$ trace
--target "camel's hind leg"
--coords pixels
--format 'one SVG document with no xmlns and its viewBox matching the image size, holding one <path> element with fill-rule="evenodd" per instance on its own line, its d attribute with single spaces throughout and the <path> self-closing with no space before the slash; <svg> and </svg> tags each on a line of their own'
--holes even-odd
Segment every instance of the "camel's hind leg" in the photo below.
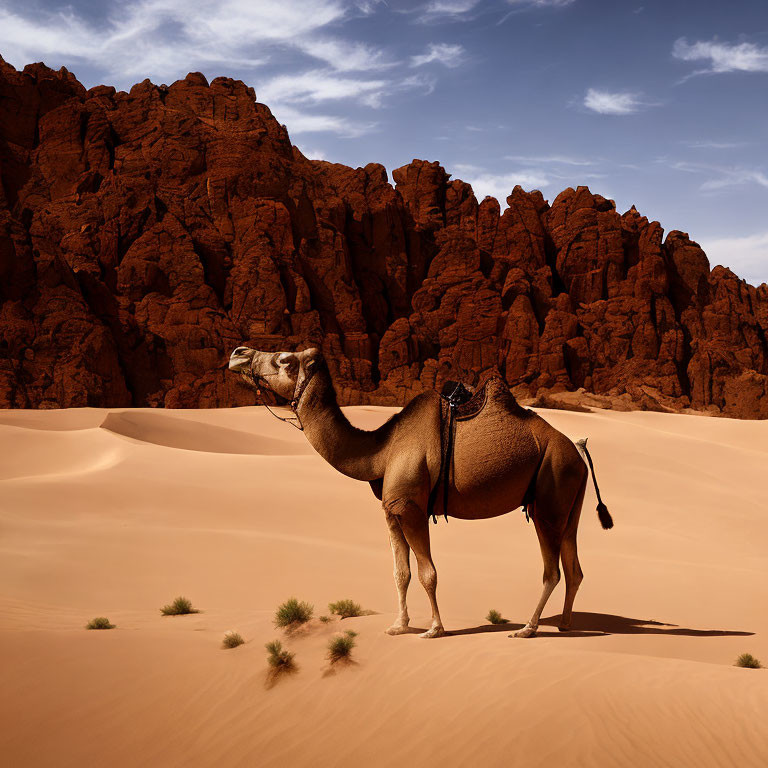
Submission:
<svg viewBox="0 0 768 768">
<path fill-rule="evenodd" d="M 577 549 L 577 532 L 587 481 L 586 475 L 583 484 L 574 502 L 561 546 L 561 556 L 566 585 L 566 592 L 563 611 L 561 616 L 561 620 L 558 627 L 560 631 L 568 631 L 571 625 L 573 604 L 576 594 L 583 579 L 583 573 L 580 566 Z"/>
<path fill-rule="evenodd" d="M 543 582 L 543 590 L 538 604 L 532 616 L 527 625 L 515 633 L 515 637 L 521 637 L 525 638 L 535 636 L 541 614 L 550 596 L 560 579 L 560 573 L 559 564 L 561 537 L 559 533 L 540 523 L 537 519 L 539 504 L 534 503 L 534 522 L 540 545 L 544 567 Z"/>
<path fill-rule="evenodd" d="M 403 533 L 398 516 L 387 513 L 386 518 L 390 533 L 390 540 L 394 562 L 394 575 L 399 601 L 399 614 L 397 620 L 385 632 L 391 635 L 398 635 L 407 632 L 409 620 L 406 597 L 411 577 L 410 560 L 410 548 Z"/>
</svg>

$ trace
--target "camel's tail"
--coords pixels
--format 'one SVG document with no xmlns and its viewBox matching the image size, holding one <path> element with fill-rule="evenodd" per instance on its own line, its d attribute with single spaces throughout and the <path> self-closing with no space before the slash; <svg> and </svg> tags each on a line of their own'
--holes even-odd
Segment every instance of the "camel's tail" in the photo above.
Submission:
<svg viewBox="0 0 768 768">
<path fill-rule="evenodd" d="M 576 445 L 578 449 L 587 462 L 591 471 L 593 481 L 598 501 L 597 510 L 599 520 L 603 528 L 607 530 L 612 528 L 614 524 L 611 516 L 606 505 L 602 502 L 592 460 L 587 447 L 587 437 L 577 441 Z"/>
</svg>

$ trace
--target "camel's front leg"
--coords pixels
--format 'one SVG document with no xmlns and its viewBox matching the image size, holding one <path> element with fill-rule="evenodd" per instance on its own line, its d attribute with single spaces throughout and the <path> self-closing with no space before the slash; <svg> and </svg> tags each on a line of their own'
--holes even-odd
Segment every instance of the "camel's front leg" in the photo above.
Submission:
<svg viewBox="0 0 768 768">
<path fill-rule="evenodd" d="M 439 613 L 436 596 L 437 582 L 437 573 L 431 556 L 428 518 L 424 510 L 412 502 L 404 502 L 400 523 L 407 542 L 413 550 L 417 560 L 419 579 L 426 592 L 430 602 L 432 611 L 432 625 L 428 631 L 419 636 L 423 638 L 431 638 L 443 636 L 445 632 Z"/>
<path fill-rule="evenodd" d="M 410 560 L 410 548 L 405 538 L 397 516 L 387 512 L 386 518 L 390 534 L 390 540 L 394 562 L 394 577 L 399 599 L 399 616 L 392 626 L 387 629 L 386 633 L 392 635 L 399 635 L 407 632 L 409 623 L 406 598 L 411 577 Z"/>
</svg>

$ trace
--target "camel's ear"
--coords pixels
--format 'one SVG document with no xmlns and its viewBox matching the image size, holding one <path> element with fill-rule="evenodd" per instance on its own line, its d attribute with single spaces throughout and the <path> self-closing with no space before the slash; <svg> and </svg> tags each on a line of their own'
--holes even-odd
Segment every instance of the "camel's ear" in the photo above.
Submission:
<svg viewBox="0 0 768 768">
<path fill-rule="evenodd" d="M 278 365 L 287 367 L 290 371 L 298 367 L 299 362 L 298 357 L 293 353 L 287 352 L 285 353 L 281 353 L 277 356 L 276 361 Z"/>
</svg>

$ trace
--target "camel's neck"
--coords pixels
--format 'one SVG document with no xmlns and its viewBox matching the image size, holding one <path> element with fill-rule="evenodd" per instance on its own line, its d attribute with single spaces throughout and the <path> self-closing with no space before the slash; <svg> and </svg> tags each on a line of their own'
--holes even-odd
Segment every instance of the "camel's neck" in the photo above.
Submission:
<svg viewBox="0 0 768 768">
<path fill-rule="evenodd" d="M 305 435 L 313 447 L 326 461 L 343 474 L 358 480 L 370 481 L 383 478 L 387 430 L 365 431 L 352 426 L 339 407 L 329 374 L 324 363 L 320 363 L 321 367 L 314 375 L 303 395 L 298 407 L 298 414 L 304 428 Z"/>
</svg>

